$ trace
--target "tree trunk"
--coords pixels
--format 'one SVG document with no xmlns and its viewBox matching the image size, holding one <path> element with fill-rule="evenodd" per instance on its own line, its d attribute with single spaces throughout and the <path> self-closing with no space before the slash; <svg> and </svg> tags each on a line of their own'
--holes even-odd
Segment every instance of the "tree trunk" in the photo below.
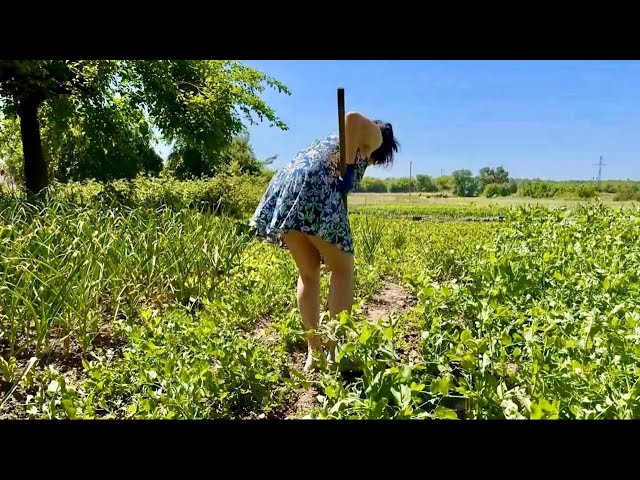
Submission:
<svg viewBox="0 0 640 480">
<path fill-rule="evenodd" d="M 33 198 L 42 192 L 43 189 L 48 186 L 48 175 L 47 166 L 43 154 L 38 115 L 38 110 L 39 106 L 42 102 L 38 99 L 31 98 L 27 97 L 20 100 L 19 105 L 18 112 L 20 119 L 21 138 L 23 147 L 24 161 L 25 185 L 28 197 Z"/>
</svg>

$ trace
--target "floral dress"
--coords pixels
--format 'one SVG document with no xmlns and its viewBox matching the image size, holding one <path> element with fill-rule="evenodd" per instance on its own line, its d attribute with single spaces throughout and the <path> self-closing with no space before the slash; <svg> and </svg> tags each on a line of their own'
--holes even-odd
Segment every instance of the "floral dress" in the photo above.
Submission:
<svg viewBox="0 0 640 480">
<path fill-rule="evenodd" d="M 354 246 L 349 222 L 341 190 L 341 182 L 337 163 L 330 157 L 339 149 L 339 136 L 334 134 L 315 141 L 306 149 L 297 154 L 291 162 L 274 175 L 253 216 L 250 225 L 256 228 L 256 234 L 284 247 L 279 235 L 293 230 L 317 236 L 347 252 L 354 253 Z M 357 187 L 362 179 L 368 164 L 358 153 L 353 168 L 353 188 Z"/>
</svg>

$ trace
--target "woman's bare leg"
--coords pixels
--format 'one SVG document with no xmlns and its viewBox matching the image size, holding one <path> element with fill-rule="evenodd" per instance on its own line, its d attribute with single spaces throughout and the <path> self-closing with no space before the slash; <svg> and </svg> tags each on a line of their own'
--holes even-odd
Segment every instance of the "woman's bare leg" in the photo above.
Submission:
<svg viewBox="0 0 640 480">
<path fill-rule="evenodd" d="M 346 252 L 335 245 L 329 243 L 318 237 L 307 235 L 307 239 L 318 251 L 324 260 L 331 273 L 330 287 L 328 303 L 330 315 L 333 318 L 341 312 L 344 311 L 350 312 L 353 304 L 354 288 L 354 257 L 352 253 Z M 329 352 L 329 363 L 335 362 L 335 342 L 330 342 L 326 345 Z"/>
<path fill-rule="evenodd" d="M 308 354 L 304 369 L 306 371 L 310 370 L 313 364 L 313 354 L 318 355 L 322 353 L 322 343 L 320 337 L 316 332 L 319 324 L 320 308 L 320 255 L 318 251 L 309 240 L 307 236 L 297 231 L 293 231 L 282 235 L 283 240 L 287 246 L 298 268 L 299 274 L 297 286 L 297 301 L 305 331 L 310 332 L 308 338 Z"/>
</svg>

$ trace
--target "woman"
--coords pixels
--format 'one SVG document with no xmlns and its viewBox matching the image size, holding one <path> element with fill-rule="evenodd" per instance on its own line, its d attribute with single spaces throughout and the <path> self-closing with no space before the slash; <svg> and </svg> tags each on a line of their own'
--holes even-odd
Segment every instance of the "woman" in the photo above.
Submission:
<svg viewBox="0 0 640 480">
<path fill-rule="evenodd" d="M 288 249 L 298 268 L 297 300 L 304 329 L 308 332 L 308 354 L 304 370 L 312 369 L 314 357 L 322 353 L 322 342 L 317 332 L 320 313 L 320 267 L 323 260 L 331 272 L 328 306 L 331 318 L 343 311 L 349 311 L 353 302 L 354 276 L 354 247 L 343 195 L 357 187 L 368 165 L 390 165 L 398 148 L 391 124 L 372 120 L 357 112 L 350 112 L 345 117 L 346 174 L 344 179 L 339 174 L 339 138 L 336 134 L 317 140 L 309 147 L 301 152 L 285 167 L 273 177 L 251 221 L 251 225 L 257 229 L 257 234 Z M 327 345 L 329 364 L 334 362 L 334 345 Z"/>
</svg>

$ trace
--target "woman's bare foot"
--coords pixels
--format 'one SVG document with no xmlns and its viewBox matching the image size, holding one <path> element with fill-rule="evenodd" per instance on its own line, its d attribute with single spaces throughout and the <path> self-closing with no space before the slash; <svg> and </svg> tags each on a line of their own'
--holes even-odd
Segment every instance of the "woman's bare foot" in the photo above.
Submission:
<svg viewBox="0 0 640 480">
<path fill-rule="evenodd" d="M 328 367 L 333 369 L 336 363 L 336 342 L 334 341 L 328 341 L 325 343 L 325 347 L 327 354 L 327 359 Z"/>
<path fill-rule="evenodd" d="M 304 372 L 308 372 L 312 371 L 315 367 L 318 361 L 323 357 L 323 353 L 322 346 L 320 339 L 317 335 L 313 335 L 308 342 L 308 353 L 306 361 L 303 370 Z"/>
</svg>

